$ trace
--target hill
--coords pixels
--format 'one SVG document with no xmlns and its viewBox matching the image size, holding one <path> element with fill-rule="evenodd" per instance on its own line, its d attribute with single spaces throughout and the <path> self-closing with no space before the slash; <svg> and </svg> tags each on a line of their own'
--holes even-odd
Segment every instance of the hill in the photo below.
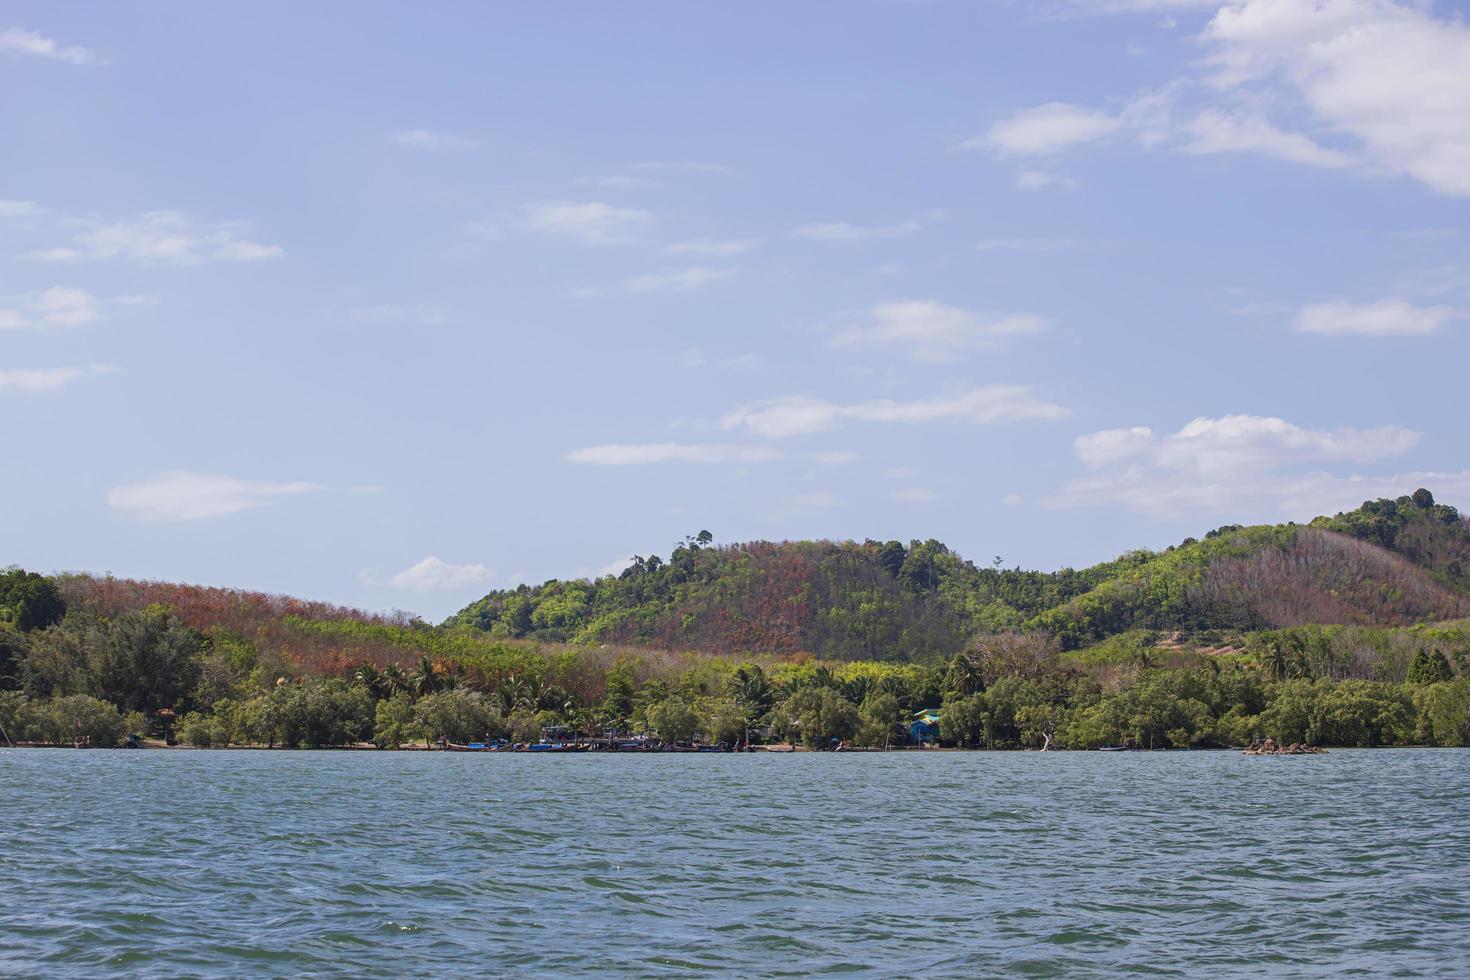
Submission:
<svg viewBox="0 0 1470 980">
<path fill-rule="evenodd" d="M 1368 502 L 1358 510 L 1300 525 L 1225 527 L 1159 552 L 1138 551 L 1087 569 L 1040 572 L 977 566 L 937 541 L 764 542 L 713 547 L 708 532 L 684 540 L 668 559 L 637 557 L 624 573 L 595 580 L 561 580 L 490 593 L 448 620 L 499 636 L 565 642 L 638 644 L 715 653 L 804 651 L 829 659 L 919 660 L 953 655 L 978 634 L 1020 629 L 1049 633 L 1065 648 L 1079 648 L 1131 630 L 1246 631 L 1311 623 L 1396 627 L 1470 615 L 1470 522 L 1423 490 L 1412 496 Z"/>
<path fill-rule="evenodd" d="M 668 559 L 638 557 L 623 574 L 491 593 L 438 627 L 403 613 L 379 614 L 263 593 L 74 574 L 48 577 L 18 569 L 0 570 L 0 728 L 12 739 L 42 744 L 116 744 L 127 732 L 175 730 L 194 745 L 332 745 L 507 737 L 525 743 L 547 730 L 644 732 L 669 742 L 797 739 L 824 749 L 845 738 L 876 747 L 905 737 L 914 711 L 942 706 L 944 740 L 974 747 L 1221 745 L 1262 737 L 1319 744 L 1470 744 L 1470 602 L 1462 578 L 1470 525 L 1423 492 L 1301 525 L 1225 527 L 1158 552 L 1136 551 L 1088 569 L 1048 573 L 975 566 L 937 541 L 751 543 L 717 547 L 704 531 L 678 545 Z"/>
</svg>

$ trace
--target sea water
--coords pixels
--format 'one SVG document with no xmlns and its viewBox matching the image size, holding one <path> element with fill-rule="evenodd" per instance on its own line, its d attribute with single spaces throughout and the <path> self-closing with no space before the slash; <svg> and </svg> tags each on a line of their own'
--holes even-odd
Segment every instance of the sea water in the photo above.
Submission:
<svg viewBox="0 0 1470 980">
<path fill-rule="evenodd" d="M 977 976 L 982 975 L 1470 975 L 1470 750 L 1372 750 L 1251 759 L 1234 752 L 532 755 L 359 752 L 0 750 L 0 976 L 351 976 L 548 974 Z"/>
</svg>

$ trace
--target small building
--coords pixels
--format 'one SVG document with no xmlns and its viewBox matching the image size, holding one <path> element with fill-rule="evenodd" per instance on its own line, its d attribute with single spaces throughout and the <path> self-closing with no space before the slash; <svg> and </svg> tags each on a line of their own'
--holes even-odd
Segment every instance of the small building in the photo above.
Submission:
<svg viewBox="0 0 1470 980">
<path fill-rule="evenodd" d="M 925 708 L 913 714 L 909 727 L 909 739 L 912 743 L 921 744 L 937 742 L 940 736 L 940 711 L 936 708 Z"/>
</svg>

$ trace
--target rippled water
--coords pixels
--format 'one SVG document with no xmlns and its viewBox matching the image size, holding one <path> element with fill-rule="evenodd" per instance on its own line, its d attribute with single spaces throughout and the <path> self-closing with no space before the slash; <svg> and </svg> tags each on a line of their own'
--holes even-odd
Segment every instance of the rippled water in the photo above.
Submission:
<svg viewBox="0 0 1470 980">
<path fill-rule="evenodd" d="M 1470 750 L 1342 751 L 1319 757 L 1247 758 L 1235 753 L 910 753 L 835 755 L 526 756 L 355 752 L 97 752 L 0 750 L 0 975 L 476 975 L 520 973 L 981 975 L 985 974 L 1470 975 Z"/>
</svg>

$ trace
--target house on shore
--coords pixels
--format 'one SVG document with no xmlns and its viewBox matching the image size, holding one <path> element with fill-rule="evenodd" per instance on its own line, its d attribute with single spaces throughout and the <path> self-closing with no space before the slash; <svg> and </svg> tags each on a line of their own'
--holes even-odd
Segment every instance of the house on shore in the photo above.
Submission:
<svg viewBox="0 0 1470 980">
<path fill-rule="evenodd" d="M 940 713 L 938 708 L 925 708 L 913 714 L 909 727 L 909 742 L 916 744 L 936 743 L 940 736 Z"/>
</svg>

